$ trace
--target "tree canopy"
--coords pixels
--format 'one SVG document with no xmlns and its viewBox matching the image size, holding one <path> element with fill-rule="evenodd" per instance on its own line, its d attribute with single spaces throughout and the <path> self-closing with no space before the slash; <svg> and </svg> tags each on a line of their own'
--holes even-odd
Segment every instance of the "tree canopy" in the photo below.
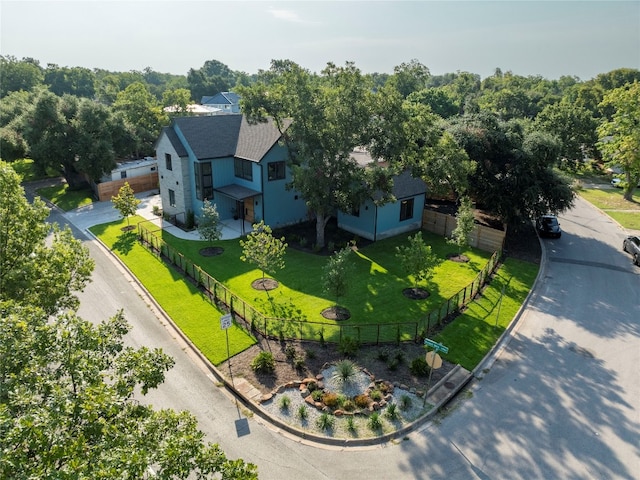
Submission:
<svg viewBox="0 0 640 480">
<path fill-rule="evenodd" d="M 0 478 L 162 478 L 194 478 L 257 479 L 256 467 L 241 460 L 229 460 L 216 444 L 206 443 L 194 417 L 188 413 L 153 409 L 136 399 L 162 384 L 174 361 L 159 349 L 125 347 L 123 339 L 130 329 L 121 310 L 113 318 L 94 324 L 76 316 L 77 300 L 74 294 L 85 286 L 94 267 L 87 250 L 67 229 L 47 243 L 49 227 L 45 222 L 48 211 L 39 198 L 29 205 L 16 173 L 7 163 L 0 162 L 0 280 L 0 457 Z"/>
<path fill-rule="evenodd" d="M 624 194 L 625 199 L 631 201 L 634 189 L 640 182 L 640 83 L 636 81 L 632 84 L 614 89 L 605 95 L 602 105 L 613 107 L 614 112 L 610 120 L 604 120 L 597 130 L 601 138 L 598 146 L 609 164 L 622 167 L 626 177 L 626 184 Z"/>
</svg>

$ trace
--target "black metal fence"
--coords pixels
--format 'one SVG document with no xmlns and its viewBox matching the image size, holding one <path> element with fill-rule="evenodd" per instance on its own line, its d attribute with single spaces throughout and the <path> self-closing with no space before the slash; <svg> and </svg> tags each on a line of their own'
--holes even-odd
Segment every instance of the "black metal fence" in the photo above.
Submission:
<svg viewBox="0 0 640 480">
<path fill-rule="evenodd" d="M 501 257 L 501 250 L 494 252 L 487 263 L 472 282 L 438 307 L 414 322 L 357 324 L 329 324 L 305 320 L 278 318 L 267 316 L 239 297 L 180 252 L 166 243 L 157 233 L 160 229 L 153 224 L 153 230 L 143 222 L 138 225 L 138 234 L 140 242 L 155 255 L 178 269 L 204 292 L 212 302 L 222 309 L 231 313 L 236 321 L 252 332 L 271 338 L 311 340 L 337 343 L 348 337 L 361 343 L 374 344 L 398 342 L 413 340 L 417 341 L 427 337 L 477 296 L 489 277 L 495 270 Z"/>
</svg>

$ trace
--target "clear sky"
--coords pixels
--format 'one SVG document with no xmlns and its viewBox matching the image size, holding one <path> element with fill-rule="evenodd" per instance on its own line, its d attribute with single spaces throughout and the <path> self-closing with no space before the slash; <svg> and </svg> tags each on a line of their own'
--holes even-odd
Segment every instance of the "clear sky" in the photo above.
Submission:
<svg viewBox="0 0 640 480">
<path fill-rule="evenodd" d="M 434 75 L 465 70 L 485 77 L 493 74 L 496 67 L 521 75 L 541 75 L 550 79 L 572 74 L 585 81 L 600 73 L 623 67 L 640 69 L 640 1 L 405 1 L 184 1 L 180 0 L 78 1 L 14 1 L 0 0 L 0 52 L 4 55 L 35 58 L 45 67 L 48 63 L 118 71 L 143 70 L 146 66 L 160 72 L 186 74 L 190 68 L 200 68 L 206 60 L 216 59 L 236 70 L 252 73 L 269 68 L 271 59 L 290 59 L 317 73 L 329 62 L 340 64 L 351 60 L 364 72 L 392 72 L 394 66 L 415 58 L 429 68 Z"/>
</svg>

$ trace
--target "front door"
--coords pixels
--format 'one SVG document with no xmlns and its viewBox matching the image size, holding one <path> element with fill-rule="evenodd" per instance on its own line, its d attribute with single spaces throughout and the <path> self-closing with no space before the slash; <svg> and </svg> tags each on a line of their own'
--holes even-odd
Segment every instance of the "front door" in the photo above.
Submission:
<svg viewBox="0 0 640 480">
<path fill-rule="evenodd" d="M 254 206 L 253 197 L 244 199 L 244 218 L 247 222 L 252 223 L 254 222 Z"/>
</svg>

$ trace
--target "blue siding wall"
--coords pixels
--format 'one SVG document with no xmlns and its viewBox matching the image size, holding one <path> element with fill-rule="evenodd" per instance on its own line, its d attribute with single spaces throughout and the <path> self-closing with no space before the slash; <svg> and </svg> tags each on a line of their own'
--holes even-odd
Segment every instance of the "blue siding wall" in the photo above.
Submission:
<svg viewBox="0 0 640 480">
<path fill-rule="evenodd" d="M 376 205 L 370 200 L 363 204 L 360 208 L 359 216 L 355 216 L 341 212 L 338 213 L 337 217 L 338 227 L 342 229 L 358 235 L 369 240 L 373 240 L 376 232 L 375 226 L 376 218 Z"/>
<path fill-rule="evenodd" d="M 398 199 L 396 202 L 387 204 L 378 209 L 377 237 L 376 240 L 380 240 L 389 237 L 414 230 L 419 229 L 421 226 L 425 200 L 425 194 L 421 194 L 410 198 L 414 198 L 413 215 L 410 219 L 400 221 L 400 211 L 401 201 L 406 199 Z"/>
<path fill-rule="evenodd" d="M 276 144 L 261 161 L 262 168 L 263 196 L 265 200 L 262 206 L 264 222 L 273 228 L 299 223 L 307 219 L 307 208 L 304 201 L 299 193 L 295 191 L 286 189 L 286 185 L 291 181 L 291 171 L 286 167 L 286 174 L 284 179 L 272 180 L 268 180 L 269 163 L 281 161 L 286 161 L 287 157 L 286 149 Z M 258 213 L 258 207 L 256 207 L 256 217 Z"/>
</svg>

